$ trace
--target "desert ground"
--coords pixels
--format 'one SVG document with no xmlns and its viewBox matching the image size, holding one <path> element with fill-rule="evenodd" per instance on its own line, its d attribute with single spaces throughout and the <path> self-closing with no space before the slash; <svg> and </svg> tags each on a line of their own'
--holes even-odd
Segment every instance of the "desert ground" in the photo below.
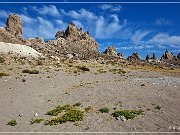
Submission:
<svg viewBox="0 0 180 135">
<path fill-rule="evenodd" d="M 10 75 L 0 78 L 0 131 L 3 132 L 180 132 L 180 74 L 179 69 L 157 69 L 153 70 L 150 68 L 138 68 L 124 67 L 117 64 L 100 64 L 96 62 L 90 62 L 73 61 L 69 62 L 62 62 L 61 66 L 45 65 L 40 64 L 35 66 L 31 66 L 27 64 L 18 65 L 13 63 L 0 65 L 0 73 L 4 72 Z M 80 103 L 76 108 L 82 111 L 84 115 L 82 121 L 70 122 L 54 125 L 46 125 L 45 122 L 58 116 L 47 116 L 47 112 L 53 109 L 58 105 L 63 106 L 68 104 L 73 105 L 77 103 Z M 134 119 L 123 120 L 115 118 L 112 114 L 118 110 L 142 110 L 143 114 L 137 115 Z M 91 71 L 84 71 L 76 70 L 77 65 L 85 65 Z M 24 69 L 36 70 L 40 73 L 34 74 L 22 73 Z M 10 121 L 15 119 L 17 121 L 17 125 L 13 126 L 6 124 Z M 43 119 L 43 121 L 39 123 L 31 123 L 31 119 Z M 108 108 L 110 112 L 102 113 L 99 110 L 104 107 Z M 124 72 L 116 72 L 116 68 Z"/>
</svg>

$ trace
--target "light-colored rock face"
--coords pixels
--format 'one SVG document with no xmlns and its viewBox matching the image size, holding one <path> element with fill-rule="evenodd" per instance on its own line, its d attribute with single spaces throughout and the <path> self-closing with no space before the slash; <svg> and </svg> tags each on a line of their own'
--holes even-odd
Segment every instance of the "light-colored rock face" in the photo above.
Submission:
<svg viewBox="0 0 180 135">
<path fill-rule="evenodd" d="M 16 44 L 8 43 L 0 42 L 0 53 L 7 54 L 17 54 L 23 57 L 30 57 L 37 58 L 42 57 L 42 54 L 38 52 L 32 48 L 28 46 L 24 45 Z"/>
<path fill-rule="evenodd" d="M 104 53 L 110 56 L 117 56 L 116 48 L 113 46 L 109 46 L 105 51 Z"/>
<path fill-rule="evenodd" d="M 18 38 L 22 38 L 22 22 L 21 17 L 15 14 L 12 14 L 8 16 L 6 24 L 6 31 L 7 31 L 13 35 Z"/>
</svg>

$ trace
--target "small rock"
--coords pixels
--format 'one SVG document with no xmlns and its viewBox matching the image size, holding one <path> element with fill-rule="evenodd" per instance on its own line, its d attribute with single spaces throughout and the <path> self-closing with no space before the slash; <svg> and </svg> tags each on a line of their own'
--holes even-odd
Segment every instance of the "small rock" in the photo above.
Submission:
<svg viewBox="0 0 180 135">
<path fill-rule="evenodd" d="M 19 117 L 22 117 L 23 115 L 23 113 L 19 114 Z"/>
<path fill-rule="evenodd" d="M 35 115 L 37 118 L 38 114 L 39 113 L 35 113 L 34 117 Z"/>
<path fill-rule="evenodd" d="M 124 116 L 120 116 L 115 118 L 118 119 L 116 120 L 123 121 L 123 122 L 127 120 L 126 119 Z"/>
</svg>

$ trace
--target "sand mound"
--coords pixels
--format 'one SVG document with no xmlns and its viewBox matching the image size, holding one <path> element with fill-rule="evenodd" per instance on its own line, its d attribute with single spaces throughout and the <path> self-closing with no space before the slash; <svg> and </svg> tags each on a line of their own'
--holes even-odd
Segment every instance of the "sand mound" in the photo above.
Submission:
<svg viewBox="0 0 180 135">
<path fill-rule="evenodd" d="M 32 48 L 28 46 L 17 44 L 8 43 L 0 42 L 0 53 L 6 53 L 4 54 L 8 53 L 15 54 L 13 53 L 18 54 L 23 57 L 30 57 L 37 58 L 42 57 L 42 54 L 38 52 Z"/>
</svg>

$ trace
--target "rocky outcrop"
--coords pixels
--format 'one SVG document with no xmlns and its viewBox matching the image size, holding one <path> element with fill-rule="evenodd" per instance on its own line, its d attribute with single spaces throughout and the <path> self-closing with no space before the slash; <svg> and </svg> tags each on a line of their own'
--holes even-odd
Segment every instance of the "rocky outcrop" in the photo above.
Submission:
<svg viewBox="0 0 180 135">
<path fill-rule="evenodd" d="M 147 55 L 145 59 L 146 62 L 159 62 L 159 61 L 154 52 L 153 51 L 153 56 L 151 58 L 150 55 Z"/>
<path fill-rule="evenodd" d="M 176 58 L 173 54 L 173 53 L 166 49 L 165 53 L 163 54 L 160 60 L 163 61 L 172 61 L 176 60 Z"/>
<path fill-rule="evenodd" d="M 51 40 L 47 41 L 47 44 L 53 45 L 56 49 L 57 50 L 59 50 L 59 55 L 64 55 L 66 56 L 68 54 L 77 54 L 80 59 L 86 59 L 97 58 L 99 54 L 98 47 L 99 46 L 95 39 L 90 36 L 89 32 L 83 32 L 82 28 L 78 28 L 72 23 L 71 22 L 65 31 L 58 31 L 55 36 L 56 39 L 55 40 Z"/>
<path fill-rule="evenodd" d="M 127 58 L 127 60 L 131 61 L 132 62 L 140 62 L 141 60 L 141 56 L 136 52 L 135 51 L 132 55 Z"/>
<path fill-rule="evenodd" d="M 153 56 L 151 57 L 152 61 L 157 61 L 158 59 L 153 51 Z"/>
<path fill-rule="evenodd" d="M 180 60 L 180 52 L 177 56 L 177 59 Z"/>
<path fill-rule="evenodd" d="M 151 58 L 150 55 L 147 54 L 146 58 L 144 59 L 148 62 L 149 62 Z"/>
<path fill-rule="evenodd" d="M 104 54 L 108 54 L 107 55 L 116 57 L 117 55 L 116 48 L 114 46 L 110 46 L 105 50 Z"/>
<path fill-rule="evenodd" d="M 0 28 L 0 42 L 13 43 L 21 44 L 23 43 L 22 34 L 22 23 L 21 19 L 18 15 L 14 14 L 11 14 L 7 19 L 6 26 L 5 28 L 1 27 Z"/>
<path fill-rule="evenodd" d="M 6 26 L 6 31 L 13 35 L 17 38 L 20 39 L 18 38 L 22 39 L 22 22 L 21 17 L 15 14 L 10 14 L 7 19 Z"/>
<path fill-rule="evenodd" d="M 55 36 L 56 39 L 61 38 L 65 38 L 66 36 L 65 32 L 62 30 L 63 31 L 58 31 Z"/>
</svg>

